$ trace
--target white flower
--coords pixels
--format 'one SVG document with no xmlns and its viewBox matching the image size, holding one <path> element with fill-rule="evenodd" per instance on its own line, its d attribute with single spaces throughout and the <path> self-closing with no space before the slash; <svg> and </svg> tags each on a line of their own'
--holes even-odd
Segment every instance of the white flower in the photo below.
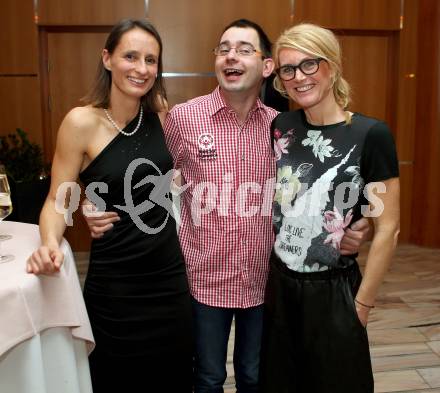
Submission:
<svg viewBox="0 0 440 393">
<path fill-rule="evenodd" d="M 309 130 L 307 133 L 308 138 L 304 139 L 301 143 L 305 146 L 312 146 L 312 150 L 315 156 L 323 163 L 325 157 L 331 157 L 334 149 L 330 144 L 333 141 L 330 139 L 324 139 L 322 136 L 320 131 Z"/>
<path fill-rule="evenodd" d="M 313 145 L 321 134 L 321 131 L 308 130 L 307 135 L 309 138 L 304 139 L 302 142 L 302 143 L 304 146 Z"/>
</svg>

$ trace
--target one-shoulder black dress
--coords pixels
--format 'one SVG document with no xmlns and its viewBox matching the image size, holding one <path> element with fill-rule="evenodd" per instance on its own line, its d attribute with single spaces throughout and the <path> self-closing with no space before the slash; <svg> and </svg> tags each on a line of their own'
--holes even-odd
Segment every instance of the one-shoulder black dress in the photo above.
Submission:
<svg viewBox="0 0 440 393">
<path fill-rule="evenodd" d="M 95 239 L 92 243 L 89 268 L 84 289 L 84 296 L 96 343 L 96 347 L 90 357 L 90 364 L 94 393 L 111 392 L 191 392 L 192 374 L 191 304 L 185 268 L 178 240 L 175 221 L 161 205 L 152 202 L 140 216 L 142 226 L 135 223 L 127 212 L 114 206 L 127 206 L 127 189 L 132 198 L 134 207 L 152 198 L 150 194 L 160 173 L 164 175 L 172 168 L 172 159 L 165 144 L 162 127 L 156 113 L 146 113 L 139 130 L 129 137 L 119 133 L 79 176 L 86 187 L 94 182 L 104 182 L 109 190 L 95 191 L 105 202 L 107 211 L 117 211 L 121 219 L 100 239 Z M 133 160 L 144 159 L 136 168 L 124 194 L 124 177 Z M 123 131 L 131 132 L 139 121 L 137 116 Z M 154 176 L 141 187 L 134 188 L 136 184 L 149 175 Z M 154 234 L 156 229 L 162 226 L 162 230 Z"/>
</svg>

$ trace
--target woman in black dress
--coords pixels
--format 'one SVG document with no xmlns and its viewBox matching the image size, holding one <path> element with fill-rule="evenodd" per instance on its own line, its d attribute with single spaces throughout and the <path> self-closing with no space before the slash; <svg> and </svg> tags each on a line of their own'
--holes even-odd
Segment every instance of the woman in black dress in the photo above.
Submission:
<svg viewBox="0 0 440 393">
<path fill-rule="evenodd" d="M 169 191 L 173 162 L 165 144 L 162 128 L 165 92 L 162 81 L 162 43 L 159 35 L 153 26 L 145 20 L 124 20 L 113 27 L 103 50 L 95 86 L 85 99 L 87 106 L 75 108 L 67 114 L 59 130 L 55 155 L 53 163 L 51 188 L 40 218 L 40 229 L 43 245 L 29 258 L 28 271 L 37 274 L 57 272 L 63 259 L 59 246 L 66 224 L 63 216 L 55 211 L 55 201 L 58 188 L 63 182 L 74 182 L 79 176 L 84 185 L 95 192 L 97 182 L 101 184 L 101 195 L 87 194 L 92 201 L 105 202 L 106 210 L 118 211 L 120 218 L 106 234 L 92 243 L 89 268 L 84 289 L 84 296 L 97 347 L 89 357 L 94 393 L 123 391 L 156 392 L 191 392 L 192 372 L 191 308 L 185 269 L 178 241 L 175 222 L 170 214 Z"/>
<path fill-rule="evenodd" d="M 392 135 L 384 122 L 346 110 L 349 100 L 349 85 L 341 76 L 341 55 L 338 41 L 331 31 L 312 24 L 299 24 L 285 31 L 276 42 L 274 53 L 277 70 L 275 86 L 280 92 L 294 100 L 302 109 L 279 114 L 271 124 L 277 163 L 277 182 L 280 186 L 276 191 L 273 206 L 273 217 L 276 239 L 272 255 L 265 302 L 265 323 L 260 377 L 263 393 L 373 393 L 374 389 L 366 325 L 380 285 L 391 260 L 399 230 L 399 175 L 397 155 Z M 346 228 L 365 215 L 372 217 L 375 229 L 363 278 L 354 255 L 341 255 L 340 244 Z"/>
</svg>

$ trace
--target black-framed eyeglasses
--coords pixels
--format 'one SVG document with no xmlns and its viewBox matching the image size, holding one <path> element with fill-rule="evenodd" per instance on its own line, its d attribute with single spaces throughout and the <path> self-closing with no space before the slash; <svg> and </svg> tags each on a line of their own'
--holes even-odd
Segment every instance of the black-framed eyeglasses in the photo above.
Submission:
<svg viewBox="0 0 440 393">
<path fill-rule="evenodd" d="M 320 58 L 316 58 L 312 59 L 305 59 L 298 64 L 299 65 L 286 64 L 280 67 L 276 70 L 277 75 L 284 81 L 289 81 L 295 78 L 297 69 L 298 69 L 305 75 L 311 75 L 316 73 L 319 69 L 319 63 L 326 59 Z"/>
<path fill-rule="evenodd" d="M 216 56 L 224 56 L 228 55 L 231 50 L 234 49 L 238 56 L 251 56 L 256 53 L 258 54 L 262 54 L 262 52 L 256 49 L 250 44 L 242 44 L 235 47 L 230 46 L 227 44 L 221 44 L 212 50 Z"/>
</svg>

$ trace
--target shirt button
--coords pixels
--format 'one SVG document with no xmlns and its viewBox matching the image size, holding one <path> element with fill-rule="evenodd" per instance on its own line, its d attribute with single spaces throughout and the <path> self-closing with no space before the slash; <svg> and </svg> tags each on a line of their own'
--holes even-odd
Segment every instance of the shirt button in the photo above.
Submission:
<svg viewBox="0 0 440 393">
<path fill-rule="evenodd" d="M 242 154 L 241 159 L 243 161 L 245 161 L 245 154 Z"/>
</svg>

